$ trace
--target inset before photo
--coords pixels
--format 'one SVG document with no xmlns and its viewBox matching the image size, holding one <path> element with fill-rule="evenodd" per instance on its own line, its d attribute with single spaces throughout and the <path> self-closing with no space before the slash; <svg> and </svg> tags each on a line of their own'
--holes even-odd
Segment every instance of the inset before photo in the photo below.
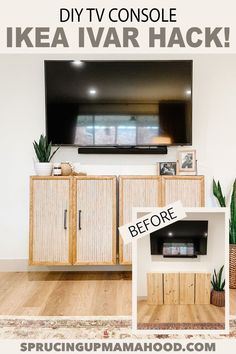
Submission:
<svg viewBox="0 0 236 354">
<path fill-rule="evenodd" d="M 186 208 L 187 217 L 152 233 L 136 241 L 136 248 L 133 252 L 134 264 L 134 303 L 133 310 L 134 319 L 133 328 L 137 330 L 165 331 L 180 330 L 205 332 L 220 331 L 224 333 L 228 326 L 229 296 L 228 273 L 227 224 L 228 220 L 226 208 Z M 149 208 L 135 208 L 139 217 L 148 212 L 154 212 Z"/>
</svg>

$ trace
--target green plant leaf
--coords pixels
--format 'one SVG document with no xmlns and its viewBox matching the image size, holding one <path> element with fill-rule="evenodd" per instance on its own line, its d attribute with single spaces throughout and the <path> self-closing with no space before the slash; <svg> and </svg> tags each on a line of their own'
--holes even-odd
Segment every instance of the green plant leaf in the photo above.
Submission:
<svg viewBox="0 0 236 354">
<path fill-rule="evenodd" d="M 223 265 L 220 269 L 219 273 L 218 274 L 218 287 L 220 290 L 222 283 L 221 285 L 222 274 L 224 266 Z"/>
<path fill-rule="evenodd" d="M 33 144 L 36 155 L 39 161 L 39 162 L 43 162 L 44 158 L 43 160 L 43 155 L 38 143 L 37 143 L 35 140 Z"/>
<path fill-rule="evenodd" d="M 42 134 L 41 133 L 38 144 L 35 140 L 33 143 L 33 145 L 35 152 L 35 153 L 39 162 L 50 162 L 51 159 L 55 154 L 59 148 L 59 147 L 56 149 L 52 155 L 51 154 L 52 143 L 50 142 L 48 145 L 47 138 Z"/>
<path fill-rule="evenodd" d="M 61 146 L 58 146 L 57 148 L 52 154 L 49 159 L 50 162 L 51 160 L 56 153 L 59 149 Z"/>
<path fill-rule="evenodd" d="M 231 198 L 230 205 L 230 243 L 232 244 L 236 244 L 236 180 L 234 180 L 234 181 Z"/>
<path fill-rule="evenodd" d="M 213 289 L 217 291 L 223 291 L 225 286 L 225 281 L 224 279 L 222 283 L 222 277 L 224 266 L 224 264 L 220 269 L 218 273 L 217 274 L 215 268 L 214 270 L 211 282 Z"/>
<path fill-rule="evenodd" d="M 51 141 L 48 145 L 47 147 L 46 145 L 46 156 L 48 163 L 50 161 L 51 147 L 52 146 Z"/>
<path fill-rule="evenodd" d="M 214 178 L 213 180 L 213 193 L 214 195 L 217 199 L 221 207 L 226 207 L 226 200 L 224 195 L 223 197 L 223 195 L 220 183 L 218 180 L 217 184 Z"/>
</svg>

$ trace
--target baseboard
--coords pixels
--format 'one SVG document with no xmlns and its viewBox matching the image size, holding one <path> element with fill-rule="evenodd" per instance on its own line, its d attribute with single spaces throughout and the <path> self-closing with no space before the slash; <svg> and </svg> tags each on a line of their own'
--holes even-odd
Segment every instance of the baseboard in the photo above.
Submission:
<svg viewBox="0 0 236 354">
<path fill-rule="evenodd" d="M 73 266 L 29 266 L 28 264 L 28 260 L 26 259 L 1 259 L 0 262 L 0 272 L 26 272 L 59 271 L 95 271 L 131 271 L 132 267 L 131 266 L 119 265 L 115 265 L 93 266 L 77 266 L 79 265 Z"/>
</svg>

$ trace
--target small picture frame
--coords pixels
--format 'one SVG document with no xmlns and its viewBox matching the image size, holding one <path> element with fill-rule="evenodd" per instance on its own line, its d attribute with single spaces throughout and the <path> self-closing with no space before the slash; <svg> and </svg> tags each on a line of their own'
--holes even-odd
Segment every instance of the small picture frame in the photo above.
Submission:
<svg viewBox="0 0 236 354">
<path fill-rule="evenodd" d="M 196 153 L 196 150 L 189 150 L 183 149 L 185 150 L 179 150 L 178 153 L 178 172 L 183 173 L 187 173 L 191 172 L 191 174 L 196 174 L 197 172 Z"/>
<path fill-rule="evenodd" d="M 176 175 L 176 162 L 159 162 L 158 167 L 159 173 L 157 174 L 162 175 L 167 175 L 172 176 Z"/>
</svg>

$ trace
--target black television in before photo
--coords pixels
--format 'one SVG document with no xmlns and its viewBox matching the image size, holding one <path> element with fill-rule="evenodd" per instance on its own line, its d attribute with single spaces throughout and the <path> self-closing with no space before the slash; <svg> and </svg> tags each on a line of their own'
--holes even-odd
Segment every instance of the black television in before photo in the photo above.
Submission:
<svg viewBox="0 0 236 354">
<path fill-rule="evenodd" d="M 195 258 L 199 255 L 207 255 L 208 225 L 208 220 L 182 220 L 174 223 L 154 232 L 150 234 L 151 255 L 162 255 L 163 257 L 174 258 Z"/>
</svg>

